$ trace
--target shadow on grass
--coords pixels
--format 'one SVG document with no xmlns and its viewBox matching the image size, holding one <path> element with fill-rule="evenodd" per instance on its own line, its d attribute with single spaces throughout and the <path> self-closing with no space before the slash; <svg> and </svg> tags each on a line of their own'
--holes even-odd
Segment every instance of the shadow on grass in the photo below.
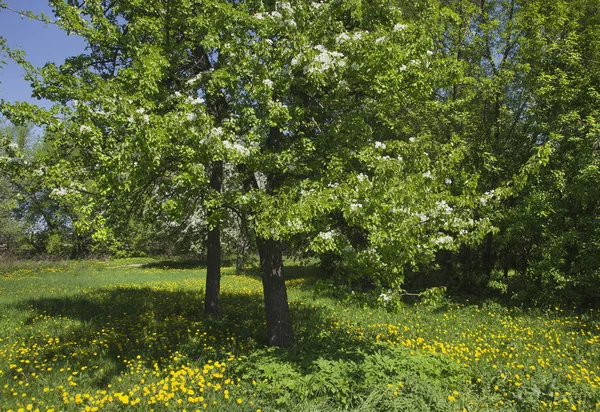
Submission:
<svg viewBox="0 0 600 412">
<path fill-rule="evenodd" d="M 129 367 L 124 360 L 143 359 L 147 367 L 170 362 L 170 356 L 176 351 L 190 361 L 205 362 L 211 359 L 225 359 L 231 355 L 250 355 L 253 351 L 265 348 L 266 342 L 264 305 L 262 294 L 226 293 L 221 294 L 221 315 L 218 319 L 204 317 L 203 291 L 167 290 L 144 287 L 97 288 L 89 293 L 61 298 L 34 299 L 20 304 L 17 308 L 36 312 L 28 321 L 31 329 L 39 329 L 40 319 L 51 319 L 61 332 L 57 337 L 60 344 L 44 345 L 48 335 L 39 330 L 29 338 L 38 341 L 37 363 L 52 362 L 59 364 L 91 367 L 96 364 L 102 364 L 101 370 L 89 375 L 93 385 L 100 389 Z M 292 349 L 275 351 L 274 356 L 308 372 L 316 359 L 347 360 L 354 361 L 374 349 L 371 341 L 360 339 L 353 331 L 337 324 L 334 313 L 326 307 L 304 305 L 300 302 L 291 302 L 291 308 L 298 344 Z M 297 279 L 308 275 L 298 268 L 291 270 L 291 276 Z"/>
<path fill-rule="evenodd" d="M 145 264 L 141 266 L 142 268 L 165 269 L 181 269 L 179 270 L 188 269 L 195 269 L 206 268 L 206 263 L 204 260 L 194 259 L 187 259 L 183 260 L 166 260 Z"/>
</svg>

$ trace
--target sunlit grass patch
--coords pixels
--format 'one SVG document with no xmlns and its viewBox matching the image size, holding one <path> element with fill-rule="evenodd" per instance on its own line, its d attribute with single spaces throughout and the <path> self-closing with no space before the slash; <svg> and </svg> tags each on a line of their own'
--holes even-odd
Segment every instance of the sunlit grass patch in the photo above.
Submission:
<svg viewBox="0 0 600 412">
<path fill-rule="evenodd" d="M 456 305 L 437 311 L 414 306 L 391 313 L 320 295 L 313 287 L 316 270 L 295 268 L 288 285 L 298 344 L 290 350 L 266 349 L 261 279 L 254 275 L 235 274 L 231 267 L 223 270 L 221 301 L 222 315 L 216 319 L 203 317 L 204 270 L 192 267 L 146 266 L 127 266 L 115 269 L 116 264 L 97 262 L 54 271 L 43 268 L 0 278 L 0 397 L 3 410 L 143 410 L 278 410 L 465 410 L 594 410 L 600 407 L 600 330 L 598 313 L 568 315 L 555 308 L 543 313 L 529 314 L 495 305 L 480 306 Z"/>
</svg>

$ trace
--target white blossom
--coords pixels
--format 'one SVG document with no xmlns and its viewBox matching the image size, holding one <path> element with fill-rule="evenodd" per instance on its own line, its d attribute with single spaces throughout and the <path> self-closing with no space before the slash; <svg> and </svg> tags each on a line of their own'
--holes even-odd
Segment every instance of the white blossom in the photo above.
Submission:
<svg viewBox="0 0 600 412">
<path fill-rule="evenodd" d="M 425 178 L 432 178 L 432 174 L 431 171 L 426 171 L 428 172 L 425 172 L 421 175 Z"/>
<path fill-rule="evenodd" d="M 453 212 L 453 208 L 447 204 L 448 203 L 444 200 L 441 200 L 436 203 L 438 210 L 445 214 L 450 214 Z"/>
<path fill-rule="evenodd" d="M 448 178 L 445 178 L 445 184 L 452 184 L 452 179 Z"/>
<path fill-rule="evenodd" d="M 329 230 L 331 231 L 323 232 L 319 233 L 318 237 L 324 240 L 329 240 L 333 239 L 336 233 L 334 230 Z"/>
<path fill-rule="evenodd" d="M 409 140 L 409 142 L 413 143 L 413 141 L 414 143 L 416 139 L 415 138 L 415 137 L 410 137 Z"/>
<path fill-rule="evenodd" d="M 396 23 L 393 29 L 394 32 L 398 32 L 403 30 L 407 28 L 407 25 L 399 23 Z"/>
<path fill-rule="evenodd" d="M 360 172 L 357 176 L 358 180 L 362 182 L 363 181 L 369 180 L 368 179 L 368 178 L 365 174 L 361 173 Z"/>
<path fill-rule="evenodd" d="M 194 113 L 188 113 L 187 112 L 186 117 L 188 121 L 192 121 L 196 119 L 197 115 Z"/>
<path fill-rule="evenodd" d="M 273 86 L 273 81 L 269 79 L 264 79 L 263 82 L 263 84 L 269 88 L 272 88 Z"/>
<path fill-rule="evenodd" d="M 51 195 L 55 197 L 61 197 L 65 196 L 68 192 L 68 189 L 62 187 L 60 188 L 56 188 L 51 191 Z"/>
<path fill-rule="evenodd" d="M 234 143 L 233 148 L 235 150 L 241 155 L 245 157 L 250 155 L 250 150 L 246 147 L 239 143 Z"/>
<path fill-rule="evenodd" d="M 447 245 L 452 243 L 453 242 L 453 238 L 452 237 L 448 235 L 444 235 L 437 238 L 432 241 L 437 245 Z"/>
<path fill-rule="evenodd" d="M 136 109 L 136 111 L 138 114 L 142 114 L 145 113 L 145 109 L 143 108 L 140 108 Z"/>
<path fill-rule="evenodd" d="M 342 43 L 351 39 L 347 32 L 343 32 L 337 36 L 336 40 L 338 43 Z"/>
<path fill-rule="evenodd" d="M 147 123 L 149 122 L 149 116 L 148 114 L 144 114 L 143 117 L 143 121 Z"/>
<path fill-rule="evenodd" d="M 290 3 L 286 2 L 278 2 L 276 6 L 277 6 L 277 8 L 283 11 L 285 11 L 289 13 L 293 13 L 293 9 Z"/>
<path fill-rule="evenodd" d="M 220 127 L 216 127 L 211 130 L 211 136 L 216 137 L 221 137 L 223 134 L 223 129 Z"/>
<path fill-rule="evenodd" d="M 196 105 L 197 104 L 199 105 L 204 103 L 206 101 L 203 98 L 199 97 L 193 99 L 189 99 L 189 103 L 192 104 Z"/>
<path fill-rule="evenodd" d="M 351 203 L 350 205 L 350 209 L 353 211 L 355 211 L 361 208 L 362 208 L 362 204 L 358 203 Z"/>
<path fill-rule="evenodd" d="M 79 129 L 79 131 L 80 133 L 89 132 L 92 130 L 90 126 L 85 125 L 81 125 Z"/>
<path fill-rule="evenodd" d="M 263 13 L 257 13 L 253 16 L 258 20 L 263 20 L 264 18 L 264 17 Z"/>
<path fill-rule="evenodd" d="M 376 44 L 379 44 L 383 42 L 384 40 L 385 42 L 386 37 L 384 36 L 377 38 L 375 41 Z"/>
<path fill-rule="evenodd" d="M 322 45 L 318 45 L 313 48 L 321 53 L 315 56 L 313 63 L 307 70 L 309 73 L 315 71 L 324 72 L 328 70 L 336 65 L 343 66 L 345 65 L 344 57 L 343 53 L 335 51 L 328 51 L 326 47 Z"/>
<path fill-rule="evenodd" d="M 422 213 L 418 213 L 417 215 L 422 223 L 424 223 L 428 221 L 428 216 Z"/>
<path fill-rule="evenodd" d="M 391 297 L 392 291 L 390 290 L 388 290 L 387 293 L 382 293 L 380 294 L 380 298 L 384 301 L 388 301 L 392 299 L 392 295 Z"/>
<path fill-rule="evenodd" d="M 427 49 L 426 54 L 430 56 L 433 55 L 433 51 L 429 50 L 428 51 Z"/>
<path fill-rule="evenodd" d="M 377 141 L 375 143 L 375 148 L 380 149 L 385 149 L 386 147 L 385 143 L 384 143 Z"/>
</svg>

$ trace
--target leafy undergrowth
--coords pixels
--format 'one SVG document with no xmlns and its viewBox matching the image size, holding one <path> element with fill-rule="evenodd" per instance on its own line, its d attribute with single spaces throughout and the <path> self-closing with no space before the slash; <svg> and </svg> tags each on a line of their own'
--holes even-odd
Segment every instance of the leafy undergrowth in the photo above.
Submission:
<svg viewBox="0 0 600 412">
<path fill-rule="evenodd" d="M 289 291 L 298 344 L 289 350 L 265 348 L 265 327 L 260 281 L 253 275 L 237 275 L 226 269 L 222 281 L 222 315 L 217 319 L 207 319 L 202 315 L 204 272 L 186 265 L 150 264 L 141 267 L 110 263 L 92 262 L 67 265 L 13 268 L 0 277 L 0 403 L 2 410 L 76 411 L 81 410 L 166 410 L 313 411 L 348 410 L 377 411 L 600 410 L 600 314 L 568 315 L 556 307 L 544 313 L 530 314 L 492 304 L 482 306 L 455 304 L 442 308 L 411 306 L 392 312 L 367 307 L 326 296 L 313 286 L 315 271 L 311 268 L 289 268 Z"/>
</svg>

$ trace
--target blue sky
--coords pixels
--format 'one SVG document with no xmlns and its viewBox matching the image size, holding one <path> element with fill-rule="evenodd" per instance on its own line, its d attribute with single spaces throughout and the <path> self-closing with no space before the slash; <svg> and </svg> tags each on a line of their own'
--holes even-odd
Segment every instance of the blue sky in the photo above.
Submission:
<svg viewBox="0 0 600 412">
<path fill-rule="evenodd" d="M 51 24 L 47 25 L 39 21 L 22 18 L 17 14 L 0 8 L 0 35 L 7 39 L 8 45 L 12 48 L 21 47 L 26 53 L 27 59 L 35 66 L 40 67 L 49 62 L 62 63 L 66 57 L 82 53 L 86 47 L 83 40 L 76 36 L 69 36 L 57 27 Z M 27 101 L 48 107 L 49 102 L 41 102 L 31 97 L 31 89 L 28 84 L 23 78 L 24 72 L 18 65 L 8 62 L 0 70 L 0 98 L 9 101 Z M 10 8 L 20 10 L 30 10 L 36 13 L 43 12 L 50 16 L 54 15 L 46 0 L 3 0 Z"/>
</svg>

